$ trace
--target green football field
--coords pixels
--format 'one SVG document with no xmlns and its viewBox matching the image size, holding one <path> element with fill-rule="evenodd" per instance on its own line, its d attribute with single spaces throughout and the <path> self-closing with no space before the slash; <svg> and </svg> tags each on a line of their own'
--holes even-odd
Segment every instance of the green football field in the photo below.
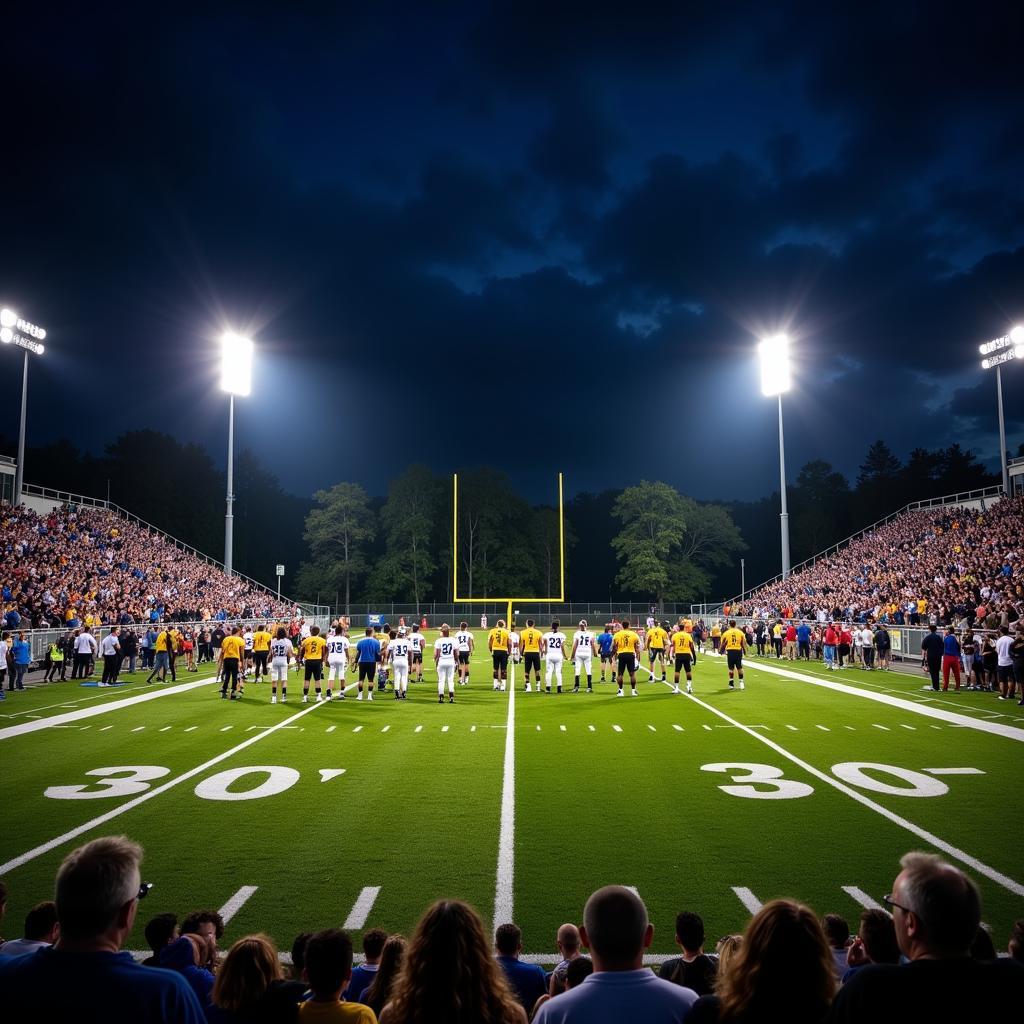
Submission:
<svg viewBox="0 0 1024 1024">
<path fill-rule="evenodd" d="M 380 693 L 372 703 L 348 700 L 302 705 L 299 679 L 292 674 L 288 704 L 269 705 L 269 683 L 248 686 L 242 702 L 221 702 L 209 671 L 180 674 L 177 685 L 147 687 L 139 673 L 120 688 L 101 690 L 73 682 L 35 687 L 0 704 L 0 768 L 4 782 L 0 874 L 11 891 L 5 934 L 13 937 L 28 906 L 51 895 L 55 869 L 72 846 L 102 834 L 127 834 L 145 846 L 144 878 L 154 883 L 130 946 L 143 949 L 141 922 L 157 912 L 226 907 L 226 944 L 249 931 L 267 930 L 285 950 L 297 932 L 340 924 L 357 934 L 373 925 L 409 933 L 423 908 L 440 896 L 467 898 L 489 920 L 512 917 L 523 929 L 525 951 L 550 960 L 558 924 L 579 918 L 588 893 L 606 883 L 634 886 L 646 901 L 656 928 L 652 955 L 671 953 L 675 912 L 688 907 L 703 914 L 710 939 L 741 929 L 756 903 L 785 894 L 855 921 L 862 906 L 882 903 L 907 849 L 934 849 L 967 869 L 979 884 L 997 945 L 1004 947 L 1013 919 L 1024 915 L 1024 868 L 1020 855 L 1024 810 L 1018 786 L 1024 737 L 1024 709 L 984 693 L 934 694 L 922 690 L 922 676 L 855 670 L 826 674 L 819 666 L 748 658 L 745 691 L 729 691 L 723 659 L 700 657 L 692 699 L 640 672 L 640 696 L 617 699 L 613 685 L 597 683 L 594 694 L 551 694 L 493 693 L 487 652 L 475 655 L 470 684 L 457 690 L 455 705 L 438 705 L 433 667 L 402 703 Z"/>
</svg>

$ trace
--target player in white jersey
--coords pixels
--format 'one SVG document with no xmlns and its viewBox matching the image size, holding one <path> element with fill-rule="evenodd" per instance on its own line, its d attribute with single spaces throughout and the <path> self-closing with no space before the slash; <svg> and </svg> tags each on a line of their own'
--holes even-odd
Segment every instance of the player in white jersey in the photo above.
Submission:
<svg viewBox="0 0 1024 1024">
<path fill-rule="evenodd" d="M 271 704 L 277 703 L 277 684 L 281 682 L 281 699 L 282 703 L 286 701 L 288 665 L 294 654 L 294 647 L 284 627 L 279 627 L 270 645 L 271 663 L 271 679 L 272 689 Z"/>
<path fill-rule="evenodd" d="M 251 626 L 246 628 L 243 634 L 243 659 L 240 668 L 240 680 L 244 681 L 247 670 L 253 665 L 254 649 L 254 632 Z"/>
<path fill-rule="evenodd" d="M 348 666 L 351 643 L 345 633 L 344 627 L 336 626 L 327 640 L 328 679 L 326 693 L 326 697 L 328 701 L 332 700 L 332 681 L 338 679 L 338 699 L 342 701 L 345 697 L 345 672 Z"/>
<path fill-rule="evenodd" d="M 587 620 L 580 620 L 578 630 L 574 635 L 571 656 L 574 663 L 575 673 L 575 682 L 573 692 L 578 694 L 580 687 L 581 672 L 585 670 L 587 681 L 587 692 L 592 694 L 592 661 L 594 646 L 594 635 L 588 628 Z"/>
<path fill-rule="evenodd" d="M 552 690 L 552 677 L 555 676 L 557 681 L 557 693 L 562 694 L 562 670 L 564 662 L 564 649 L 567 639 L 564 633 L 560 632 L 558 619 L 551 624 L 551 630 L 542 636 L 542 654 L 546 663 L 546 692 L 550 694 Z"/>
<path fill-rule="evenodd" d="M 441 635 L 434 643 L 434 660 L 438 675 L 438 685 L 439 703 L 444 703 L 444 689 L 447 682 L 449 703 L 454 703 L 454 680 L 456 668 L 456 644 L 454 638 L 450 636 L 450 627 L 445 622 L 441 627 Z"/>
<path fill-rule="evenodd" d="M 517 665 L 521 660 L 521 653 L 520 634 L 514 629 L 510 631 L 509 638 L 511 660 Z"/>
<path fill-rule="evenodd" d="M 454 637 L 457 651 L 459 674 L 459 684 L 463 686 L 469 684 L 470 661 L 475 645 L 473 635 L 469 632 L 467 621 L 461 621 L 459 630 Z"/>
<path fill-rule="evenodd" d="M 423 676 L 423 657 L 425 646 L 425 640 L 423 636 L 419 631 L 420 628 L 418 624 L 414 624 L 409 639 L 411 647 L 411 666 L 416 670 L 416 682 L 422 682 Z"/>
<path fill-rule="evenodd" d="M 394 691 L 395 699 L 406 699 L 408 685 L 410 657 L 412 650 L 412 644 L 406 634 L 406 628 L 403 626 L 398 629 L 395 639 L 390 641 L 388 648 L 387 656 L 394 668 Z"/>
</svg>

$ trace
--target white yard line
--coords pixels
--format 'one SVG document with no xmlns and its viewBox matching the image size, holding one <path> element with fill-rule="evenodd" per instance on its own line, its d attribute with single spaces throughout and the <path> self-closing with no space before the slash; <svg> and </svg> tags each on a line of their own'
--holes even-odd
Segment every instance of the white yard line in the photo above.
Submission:
<svg viewBox="0 0 1024 1024">
<path fill-rule="evenodd" d="M 155 688 L 138 696 L 112 701 L 103 705 L 71 711 L 66 713 L 6 727 L 0 729 L 0 740 L 7 739 L 59 725 L 76 722 L 91 717 L 117 711 L 176 693 L 180 693 L 212 684 L 213 676 L 168 687 L 154 683 Z"/>
<path fill-rule="evenodd" d="M 866 909 L 885 909 L 882 905 L 877 902 L 860 888 L 850 885 L 840 887 L 859 904 Z"/>
<path fill-rule="evenodd" d="M 921 701 L 914 701 L 819 678 L 815 676 L 749 661 L 743 666 L 771 674 L 807 683 L 837 692 L 884 704 L 900 710 L 946 722 L 951 725 L 969 728 L 1024 742 L 1024 729 L 933 707 Z"/>
<path fill-rule="evenodd" d="M 56 704 L 47 705 L 13 713 L 2 717 L 12 718 L 23 717 L 45 710 L 49 710 L 58 707 L 64 707 L 69 705 L 62 703 L 54 703 Z M 112 694 L 108 692 L 104 692 L 93 696 L 77 698 L 76 705 L 84 702 L 111 698 Z M 144 685 L 128 687 L 124 690 L 119 690 L 120 693 L 127 692 L 134 690 L 149 688 Z"/>
<path fill-rule="evenodd" d="M 365 924 L 373 907 L 381 887 L 377 886 L 363 887 L 343 926 L 344 930 L 357 930 L 362 928 Z"/>
<path fill-rule="evenodd" d="M 324 705 L 313 704 L 266 730 L 256 734 L 233 747 L 172 779 L 104 813 L 0 865 L 1 876 L 102 825 L 206 771 L 215 765 L 229 758 L 318 708 Z"/>
<path fill-rule="evenodd" d="M 734 893 L 743 905 L 752 915 L 758 913 L 762 908 L 762 904 L 750 889 L 746 887 L 731 887 Z"/>
<path fill-rule="evenodd" d="M 740 723 L 720 710 L 692 695 L 685 695 L 692 701 L 706 710 L 732 724 L 812 775 L 850 798 L 928 843 L 993 881 L 1017 896 L 1024 896 L 1024 885 L 892 811 L 799 757 L 767 737 Z"/>
<path fill-rule="evenodd" d="M 219 912 L 226 926 L 240 909 L 257 890 L 258 886 L 243 886 L 220 908 Z"/>
<path fill-rule="evenodd" d="M 508 706 L 506 726 L 506 737 L 503 766 L 503 778 L 496 878 L 496 888 L 492 927 L 513 921 L 515 785 L 515 686 L 508 685 Z"/>
</svg>

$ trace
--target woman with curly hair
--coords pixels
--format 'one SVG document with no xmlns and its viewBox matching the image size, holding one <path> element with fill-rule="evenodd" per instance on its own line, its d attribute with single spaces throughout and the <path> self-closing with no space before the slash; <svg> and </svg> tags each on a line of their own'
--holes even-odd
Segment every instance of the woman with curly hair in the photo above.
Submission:
<svg viewBox="0 0 1024 1024">
<path fill-rule="evenodd" d="M 780 1021 L 790 1024 L 818 1024 L 826 1015 L 836 990 L 833 956 L 819 920 L 809 908 L 792 900 L 775 900 L 765 905 L 750 921 L 739 949 L 720 972 L 715 995 L 701 996 L 687 1019 L 687 1024 L 757 1024 Z"/>
<path fill-rule="evenodd" d="M 479 916 L 473 908 L 461 901 L 441 900 L 429 908 L 420 920 L 407 949 L 403 967 L 392 989 L 392 998 L 380 1015 L 381 1024 L 526 1024 L 526 1014 L 509 987 L 503 973 L 491 953 L 489 941 Z"/>
</svg>

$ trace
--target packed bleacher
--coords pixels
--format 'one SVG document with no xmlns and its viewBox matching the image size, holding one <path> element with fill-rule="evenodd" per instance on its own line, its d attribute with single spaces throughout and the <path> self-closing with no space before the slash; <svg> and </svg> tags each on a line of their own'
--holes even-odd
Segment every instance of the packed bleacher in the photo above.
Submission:
<svg viewBox="0 0 1024 1024">
<path fill-rule="evenodd" d="M 961 507 L 945 507 L 910 512 L 873 530 L 841 550 L 751 593 L 744 601 L 730 606 L 730 614 L 852 622 L 877 621 L 895 624 L 982 625 L 992 630 L 1024 618 L 1024 496 L 1002 499 L 983 511 Z"/>
<path fill-rule="evenodd" d="M 679 955 L 663 960 L 657 973 L 643 964 L 654 933 L 645 905 L 635 891 L 617 885 L 598 889 L 581 909 L 580 925 L 565 923 L 558 930 L 549 971 L 522 956 L 523 935 L 515 923 L 500 922 L 491 940 L 477 911 L 461 901 L 442 899 L 426 909 L 409 939 L 374 927 L 362 933 L 363 961 L 356 965 L 350 937 L 338 927 L 299 934 L 291 944 L 288 970 L 272 937 L 259 933 L 242 937 L 221 953 L 224 919 L 212 909 L 149 917 L 143 930 L 152 953 L 140 962 L 124 949 L 150 887 L 142 878 L 142 848 L 124 836 L 99 838 L 67 854 L 56 875 L 55 899 L 36 904 L 25 917 L 24 934 L 0 945 L 0 1013 L 4 1020 L 74 1020 L 78 1024 L 131 1024 L 343 1021 L 355 1024 L 474 1024 L 552 1024 L 760 1022 L 844 1022 L 1013 1020 L 1024 1003 L 1024 920 L 1016 921 L 1003 954 L 983 922 L 979 889 L 965 873 L 932 854 L 909 853 L 902 859 L 884 908 L 865 909 L 854 931 L 840 914 L 818 915 L 794 899 L 773 899 L 754 914 L 742 934 L 725 935 L 710 950 L 700 913 L 683 909 L 673 923 Z M 7 887 L 0 882 L 0 926 L 6 909 Z"/>
<path fill-rule="evenodd" d="M 107 510 L 66 506 L 41 515 L 23 506 L 0 508 L 0 590 L 4 628 L 14 630 L 63 625 L 70 627 L 173 621 L 179 622 L 262 617 L 284 617 L 288 612 L 268 593 L 180 548 L 161 535 L 120 518 Z"/>
</svg>

